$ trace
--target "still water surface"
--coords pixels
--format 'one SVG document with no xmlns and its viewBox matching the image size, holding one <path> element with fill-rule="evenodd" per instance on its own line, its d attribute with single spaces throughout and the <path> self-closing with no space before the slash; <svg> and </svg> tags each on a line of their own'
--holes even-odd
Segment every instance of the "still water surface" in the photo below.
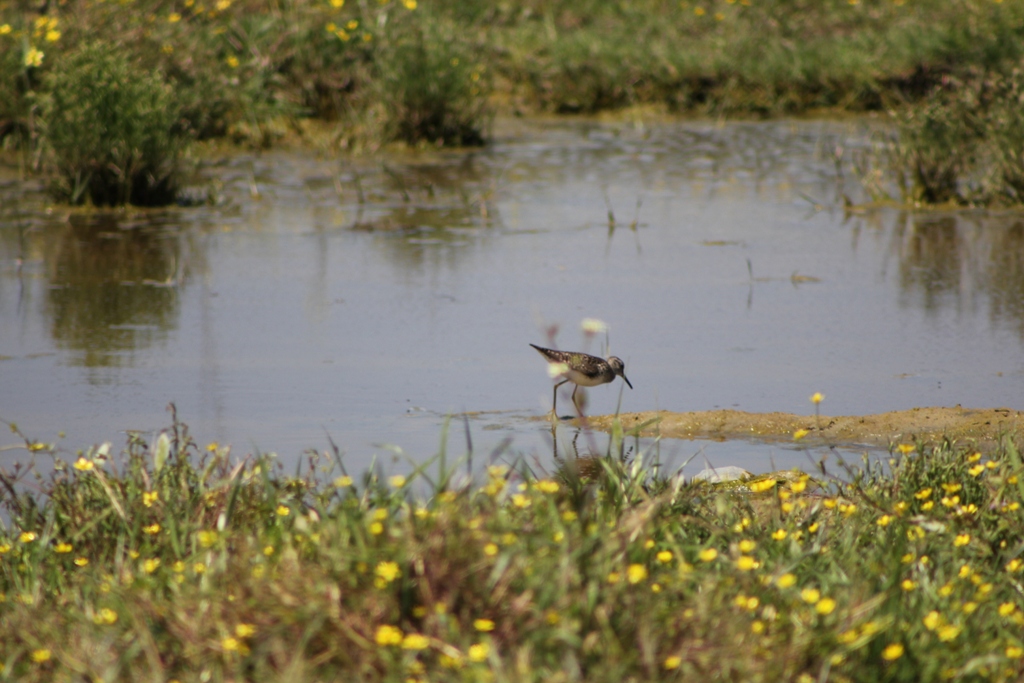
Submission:
<svg viewBox="0 0 1024 683">
<path fill-rule="evenodd" d="M 47 207 L 39 187 L 19 182 L 14 167 L 0 168 L 0 415 L 37 440 L 51 441 L 63 430 L 67 449 L 166 427 L 171 400 L 200 442 L 231 443 L 237 453 L 274 450 L 291 463 L 306 448 L 324 449 L 329 433 L 357 472 L 390 443 L 417 461 L 437 451 L 446 414 L 468 412 L 474 447 L 483 453 L 511 436 L 511 451 L 551 461 L 550 436 L 538 418 L 550 407 L 551 385 L 542 360 L 527 343 L 583 349 L 582 318 L 606 321 L 610 333 L 590 341 L 589 351 L 622 356 L 635 391 L 618 382 L 588 391 L 590 413 L 612 412 L 621 394 L 623 411 L 732 409 L 810 413 L 809 394 L 822 391 L 827 414 L 857 414 L 931 405 L 1024 408 L 1024 215 L 905 213 L 892 208 L 844 213 L 838 199 L 844 191 L 858 201 L 855 184 L 837 176 L 833 153 L 840 146 L 848 156 L 866 144 L 871 130 L 865 122 L 675 123 L 646 127 L 574 121 L 501 124 L 495 143 L 485 150 L 424 153 L 359 160 L 324 158 L 305 150 L 211 159 L 201 170 L 219 197 L 215 206 L 90 214 Z M 661 454 L 694 459 L 694 472 L 708 462 L 757 470 L 807 463 L 806 455 L 777 445 L 670 442 Z M 461 422 L 450 438 L 453 455 L 466 450 Z M 13 450 L 0 453 L 0 464 L 25 455 Z M 560 415 L 571 412 L 567 394 L 560 399 Z"/>
</svg>

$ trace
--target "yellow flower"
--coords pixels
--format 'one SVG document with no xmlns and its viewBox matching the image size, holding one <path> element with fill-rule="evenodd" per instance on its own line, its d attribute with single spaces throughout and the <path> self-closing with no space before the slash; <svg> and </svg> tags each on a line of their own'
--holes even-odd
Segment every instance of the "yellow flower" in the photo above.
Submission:
<svg viewBox="0 0 1024 683">
<path fill-rule="evenodd" d="M 473 623 L 476 630 L 483 632 L 488 632 L 492 631 L 496 627 L 493 621 L 489 619 L 476 619 Z"/>
<path fill-rule="evenodd" d="M 489 645 L 486 643 L 476 643 L 478 644 L 471 645 L 467 654 L 469 660 L 473 662 L 481 662 L 486 661 L 489 655 Z"/>
<path fill-rule="evenodd" d="M 781 588 L 787 588 L 793 586 L 796 582 L 796 577 L 791 573 L 787 573 L 780 576 L 776 580 L 776 584 Z"/>
<path fill-rule="evenodd" d="M 560 489 L 559 485 L 557 482 L 550 480 L 541 480 L 536 483 L 536 488 L 545 493 L 557 493 Z"/>
<path fill-rule="evenodd" d="M 826 597 L 818 601 L 814 609 L 821 615 L 827 615 L 834 611 L 836 604 L 835 600 L 831 598 Z"/>
<path fill-rule="evenodd" d="M 199 544 L 204 548 L 208 548 L 212 546 L 217 542 L 218 536 L 218 532 L 213 530 L 206 530 L 198 532 L 197 537 Z"/>
<path fill-rule="evenodd" d="M 914 526 L 907 529 L 907 538 L 912 541 L 918 539 L 924 538 L 925 532 L 923 528 L 919 526 Z"/>
<path fill-rule="evenodd" d="M 807 483 L 807 479 L 805 478 L 798 481 L 794 482 L 790 485 L 790 490 L 794 493 L 802 493 L 806 489 Z M 805 477 L 808 475 L 804 475 Z"/>
<path fill-rule="evenodd" d="M 768 478 L 749 484 L 749 489 L 755 493 L 760 493 L 768 490 L 774 487 L 777 483 L 775 479 Z"/>
<path fill-rule="evenodd" d="M 820 526 L 819 522 L 815 522 L 808 526 L 808 532 L 811 533 L 816 533 Z"/>
<path fill-rule="evenodd" d="M 489 543 L 484 546 L 484 554 L 488 556 L 493 556 L 497 554 L 499 550 L 498 545 L 494 543 Z"/>
<path fill-rule="evenodd" d="M 741 571 L 749 571 L 758 567 L 759 563 L 752 557 L 745 555 L 741 555 L 735 562 L 736 567 Z"/>
<path fill-rule="evenodd" d="M 803 438 L 809 434 L 809 430 L 802 428 L 795 430 L 792 436 L 793 440 L 799 440 Z"/>
<path fill-rule="evenodd" d="M 680 666 L 682 659 L 678 656 L 673 655 L 666 658 L 663 663 L 663 668 L 667 670 L 672 670 L 676 669 Z"/>
<path fill-rule="evenodd" d="M 426 649 L 429 645 L 429 640 L 426 636 L 416 633 L 406 635 L 401 643 L 402 649 L 416 651 Z"/>
<path fill-rule="evenodd" d="M 335 487 L 339 488 L 343 488 L 347 487 L 352 486 L 353 482 L 352 478 L 348 475 L 344 475 L 336 478 L 333 483 Z"/>
<path fill-rule="evenodd" d="M 377 564 L 375 570 L 375 574 L 385 585 L 393 581 L 401 576 L 401 570 L 397 563 L 390 561 L 384 561 Z"/>
<path fill-rule="evenodd" d="M 143 527 L 143 532 L 149 535 L 155 535 L 159 533 L 161 529 L 160 525 L 157 523 L 147 526 Z"/>
<path fill-rule="evenodd" d="M 5 24 L 0 25 L 0 35 L 5 35 L 11 33 L 12 29 L 10 25 L 5 23 Z"/>
<path fill-rule="evenodd" d="M 26 67 L 39 67 L 43 66 L 43 58 L 45 55 L 42 50 L 37 49 L 34 47 L 30 47 L 28 52 L 26 52 L 24 62 Z"/>
<path fill-rule="evenodd" d="M 159 567 L 161 562 L 159 558 L 152 558 L 144 561 L 143 566 L 144 571 L 148 574 L 152 574 Z"/>
<path fill-rule="evenodd" d="M 228 652 L 237 651 L 241 649 L 241 644 L 236 638 L 228 636 L 221 640 L 221 646 L 223 650 Z"/>
<path fill-rule="evenodd" d="M 980 461 L 983 455 L 979 452 L 975 452 L 975 453 L 967 457 L 966 460 L 969 463 L 974 463 Z"/>
<path fill-rule="evenodd" d="M 757 545 L 755 541 L 749 539 L 745 539 L 740 541 L 738 545 L 738 549 L 743 553 L 749 553 L 756 549 Z"/>
<path fill-rule="evenodd" d="M 1006 648 L 1005 653 L 1006 657 L 1012 659 L 1016 659 L 1021 658 L 1024 654 L 1024 648 L 1016 646 L 1010 646 Z"/>
<path fill-rule="evenodd" d="M 529 498 L 529 497 L 521 493 L 517 493 L 512 496 L 512 502 L 515 507 L 521 508 L 525 508 L 529 507 L 532 503 Z"/>
<path fill-rule="evenodd" d="M 892 518 L 890 515 L 883 515 L 876 520 L 876 524 L 880 527 L 885 527 L 891 522 Z"/>
<path fill-rule="evenodd" d="M 815 392 L 810 398 L 810 401 L 816 405 L 820 404 L 824 399 L 824 395 L 819 392 Z"/>
<path fill-rule="evenodd" d="M 144 492 L 142 498 L 144 506 L 148 508 L 152 506 L 159 498 L 159 493 L 156 491 L 151 491 L 149 492 Z"/>
<path fill-rule="evenodd" d="M 230 8 L 231 4 L 231 0 L 218 0 L 215 6 L 216 10 L 222 12 Z"/>
<path fill-rule="evenodd" d="M 962 489 L 962 485 L 959 483 L 943 483 L 942 487 L 948 495 L 949 494 L 956 493 Z"/>
<path fill-rule="evenodd" d="M 61 36 L 61 32 L 57 30 L 48 30 L 45 36 L 45 40 L 48 42 L 58 42 Z"/>
<path fill-rule="evenodd" d="M 1002 616 L 1009 616 L 1013 614 L 1016 610 L 1016 605 L 1010 602 L 1006 602 L 999 605 L 998 609 L 998 613 Z"/>
<path fill-rule="evenodd" d="M 240 63 L 238 59 L 235 55 L 229 55 L 225 60 L 227 64 L 230 68 L 237 68 Z"/>
<path fill-rule="evenodd" d="M 641 564 L 631 564 L 627 570 L 627 579 L 630 584 L 636 584 L 645 580 L 648 576 L 647 568 Z"/>
<path fill-rule="evenodd" d="M 282 504 L 277 507 L 276 512 L 277 515 L 282 517 L 290 515 L 290 508 Z"/>
<path fill-rule="evenodd" d="M 939 595 L 943 597 L 947 597 L 952 594 L 954 588 L 952 584 L 946 583 L 938 589 Z"/>
<path fill-rule="evenodd" d="M 974 477 L 979 476 L 985 469 L 985 465 L 978 464 L 968 469 L 968 474 Z"/>
<path fill-rule="evenodd" d="M 910 579 L 904 579 L 901 584 L 901 588 L 905 591 L 910 591 L 914 590 L 917 586 L 916 582 Z"/>
<path fill-rule="evenodd" d="M 609 584 L 617 584 L 621 579 L 621 575 L 617 572 L 614 571 L 609 573 L 606 579 Z"/>
<path fill-rule="evenodd" d="M 178 23 L 181 19 L 181 15 L 176 12 L 172 12 L 168 17 L 168 23 Z"/>
<path fill-rule="evenodd" d="M 963 533 L 965 534 L 960 534 L 955 537 L 953 544 L 956 547 L 961 547 L 966 545 L 970 543 L 971 538 L 970 534 Z"/>
<path fill-rule="evenodd" d="M 959 504 L 961 498 L 957 495 L 953 495 L 955 496 L 943 497 L 940 502 L 945 506 L 950 508 L 955 507 Z"/>
<path fill-rule="evenodd" d="M 36 663 L 43 663 L 51 659 L 51 651 L 48 649 L 35 649 L 31 654 L 31 659 Z"/>
<path fill-rule="evenodd" d="M 93 622 L 98 625 L 110 625 L 114 623 L 118 620 L 118 614 L 112 609 L 104 607 L 97 611 L 93 618 Z"/>
<path fill-rule="evenodd" d="M 786 530 L 780 528 L 772 533 L 772 538 L 777 541 L 781 541 L 785 539 L 788 535 Z"/>
<path fill-rule="evenodd" d="M 929 631 L 933 631 L 942 624 L 942 619 L 940 614 L 936 611 L 932 610 L 922 620 L 924 625 Z"/>
<path fill-rule="evenodd" d="M 906 455 L 911 453 L 915 451 L 915 446 L 912 444 L 907 444 L 898 444 L 897 448 L 901 454 Z"/>
<path fill-rule="evenodd" d="M 401 475 L 395 475 L 389 478 L 389 485 L 393 488 L 399 489 L 405 486 L 407 480 L 405 476 Z"/>
<path fill-rule="evenodd" d="M 390 625 L 382 625 L 378 627 L 375 636 L 375 640 L 378 645 L 383 646 L 398 645 L 402 642 L 404 637 L 402 632 L 398 627 Z"/>
<path fill-rule="evenodd" d="M 375 522 L 370 523 L 369 530 L 372 535 L 381 535 L 384 530 L 384 526 L 379 522 Z"/>
<path fill-rule="evenodd" d="M 79 567 L 83 567 L 88 566 L 89 562 L 88 558 L 84 557 L 79 557 L 74 560 L 74 564 Z"/>
<path fill-rule="evenodd" d="M 74 468 L 80 471 L 90 471 L 95 468 L 94 462 L 83 457 L 79 457 L 73 465 Z"/>
<path fill-rule="evenodd" d="M 944 642 L 948 642 L 955 639 L 961 631 L 961 627 L 954 625 L 946 625 L 939 628 L 937 632 L 940 641 Z"/>
<path fill-rule="evenodd" d="M 330 4 L 333 8 L 338 9 L 339 9 L 344 6 L 345 2 L 345 0 L 330 0 Z"/>
<path fill-rule="evenodd" d="M 1006 571 L 1011 572 L 1015 572 L 1020 571 L 1021 568 L 1024 567 L 1024 561 L 1019 558 L 1015 558 L 1007 563 L 1005 566 Z"/>
<path fill-rule="evenodd" d="M 800 594 L 801 599 L 808 603 L 813 604 L 818 602 L 820 598 L 820 593 L 817 589 L 813 588 L 804 588 Z"/>
<path fill-rule="evenodd" d="M 888 661 L 893 661 L 900 658 L 904 653 L 904 646 L 899 643 L 891 643 L 882 651 L 882 658 Z"/>
<path fill-rule="evenodd" d="M 402 0 L 402 4 L 406 7 L 406 9 L 411 11 L 417 9 L 417 0 Z"/>
<path fill-rule="evenodd" d="M 72 545 L 64 542 L 60 542 L 54 547 L 54 551 L 61 554 L 70 553 L 73 549 Z"/>
<path fill-rule="evenodd" d="M 718 555 L 718 551 L 714 548 L 707 548 L 700 551 L 698 555 L 699 559 L 704 562 L 710 562 L 716 559 Z"/>
<path fill-rule="evenodd" d="M 672 551 L 664 550 L 656 554 L 656 559 L 663 564 L 666 564 L 672 561 L 673 557 Z"/>
<path fill-rule="evenodd" d="M 19 538 L 20 542 L 24 543 L 28 543 L 36 540 L 37 536 L 35 532 L 28 531 L 20 533 Z"/>
<path fill-rule="evenodd" d="M 963 604 L 961 610 L 966 614 L 970 614 L 977 610 L 978 604 L 975 602 L 971 601 Z"/>
<path fill-rule="evenodd" d="M 927 501 L 921 505 L 921 509 L 924 511 L 928 511 L 934 507 L 934 501 L 928 500 L 930 501 Z"/>
</svg>

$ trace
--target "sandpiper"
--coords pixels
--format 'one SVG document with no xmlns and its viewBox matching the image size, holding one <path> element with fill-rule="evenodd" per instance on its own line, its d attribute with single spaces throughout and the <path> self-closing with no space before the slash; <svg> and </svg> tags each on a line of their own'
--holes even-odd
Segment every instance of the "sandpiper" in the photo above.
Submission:
<svg viewBox="0 0 1024 683">
<path fill-rule="evenodd" d="M 573 382 L 576 386 L 573 391 L 572 396 L 574 407 L 580 412 L 575 400 L 575 394 L 580 386 L 590 387 L 612 382 L 616 375 L 621 376 L 631 390 L 632 386 L 624 372 L 624 362 L 616 356 L 610 356 L 607 360 L 581 352 L 569 352 L 549 349 L 530 344 L 535 349 L 557 370 L 552 372 L 553 376 L 560 376 L 565 378 L 554 386 L 552 412 L 556 412 L 557 394 L 558 387 L 567 382 Z"/>
</svg>

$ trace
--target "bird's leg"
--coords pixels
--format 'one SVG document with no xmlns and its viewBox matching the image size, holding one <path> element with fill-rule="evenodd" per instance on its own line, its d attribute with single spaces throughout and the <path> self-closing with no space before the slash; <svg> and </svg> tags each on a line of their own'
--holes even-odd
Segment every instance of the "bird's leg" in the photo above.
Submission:
<svg viewBox="0 0 1024 683">
<path fill-rule="evenodd" d="M 572 400 L 573 404 L 577 411 L 578 416 L 582 417 L 582 413 L 577 403 L 575 398 L 576 392 L 579 388 L 579 385 L 576 385 L 572 394 Z"/>
<path fill-rule="evenodd" d="M 552 413 L 557 417 L 556 405 L 557 399 L 557 389 L 564 384 L 569 381 L 567 378 L 555 385 L 553 391 L 553 402 Z"/>
</svg>

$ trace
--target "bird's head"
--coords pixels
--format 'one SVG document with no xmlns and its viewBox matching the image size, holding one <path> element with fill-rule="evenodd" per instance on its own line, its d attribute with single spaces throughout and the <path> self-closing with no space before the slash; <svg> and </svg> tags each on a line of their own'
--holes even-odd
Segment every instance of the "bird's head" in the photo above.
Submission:
<svg viewBox="0 0 1024 683">
<path fill-rule="evenodd" d="M 633 389 L 632 385 L 624 373 L 624 362 L 619 358 L 615 356 L 612 356 L 607 359 L 608 364 L 616 375 L 621 376 L 628 386 Z"/>
</svg>

